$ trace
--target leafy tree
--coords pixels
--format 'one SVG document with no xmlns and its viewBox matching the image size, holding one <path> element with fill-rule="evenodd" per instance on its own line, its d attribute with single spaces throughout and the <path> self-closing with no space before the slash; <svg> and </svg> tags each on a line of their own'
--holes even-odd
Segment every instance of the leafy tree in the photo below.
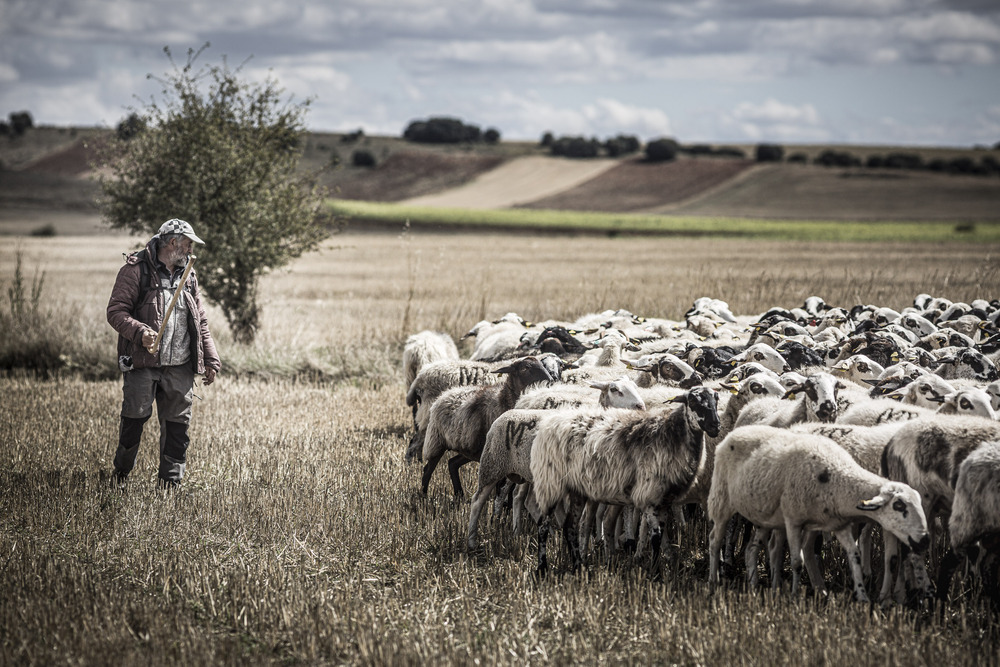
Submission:
<svg viewBox="0 0 1000 667">
<path fill-rule="evenodd" d="M 366 167 L 371 168 L 376 166 L 376 159 L 374 155 L 371 151 L 363 149 L 357 149 L 352 154 L 352 164 L 356 167 Z"/>
<path fill-rule="evenodd" d="M 780 145 L 775 144 L 761 143 L 756 146 L 755 151 L 756 162 L 782 162 L 784 155 L 784 148 Z"/>
<path fill-rule="evenodd" d="M 33 127 L 33 118 L 29 111 L 21 111 L 19 112 L 12 112 L 9 114 L 10 126 L 14 135 L 20 136 L 28 129 Z"/>
<path fill-rule="evenodd" d="M 671 138 L 661 138 L 648 142 L 645 149 L 646 159 L 651 162 L 656 162 L 671 161 L 675 159 L 679 151 L 679 145 L 677 141 Z"/>
<path fill-rule="evenodd" d="M 154 233 L 168 218 L 177 217 L 190 221 L 207 245 L 197 247 L 199 280 L 207 297 L 221 307 L 237 342 L 252 343 L 259 325 L 258 285 L 260 276 L 314 248 L 329 234 L 320 213 L 322 194 L 313 175 L 302 175 L 297 169 L 304 130 L 303 117 L 309 104 L 282 100 L 283 92 L 272 78 L 261 84 L 240 80 L 240 68 L 230 69 L 228 64 L 194 67 L 208 43 L 196 52 L 189 48 L 185 66 L 177 66 L 168 47 L 163 49 L 173 68 L 164 78 L 149 76 L 163 84 L 162 101 L 149 100 L 137 113 L 147 128 L 127 142 L 116 137 L 100 157 L 111 173 L 102 178 L 102 212 L 109 225 L 139 233 Z"/>
<path fill-rule="evenodd" d="M 499 131 L 495 128 L 488 128 L 483 134 L 483 139 L 486 143 L 491 144 L 495 144 L 499 142 L 501 136 Z"/>
<path fill-rule="evenodd" d="M 116 128 L 117 137 L 123 141 L 127 141 L 137 135 L 145 129 L 144 120 L 136 113 L 132 112 L 126 118 L 119 122 Z"/>
</svg>

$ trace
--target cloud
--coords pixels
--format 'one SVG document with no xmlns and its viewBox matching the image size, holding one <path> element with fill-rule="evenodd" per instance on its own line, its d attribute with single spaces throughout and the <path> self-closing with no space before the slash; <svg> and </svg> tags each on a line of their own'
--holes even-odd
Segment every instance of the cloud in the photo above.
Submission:
<svg viewBox="0 0 1000 667">
<path fill-rule="evenodd" d="M 830 136 L 830 131 L 823 123 L 819 113 L 812 104 L 794 105 L 783 103 L 770 97 L 762 103 L 744 102 L 739 103 L 729 112 L 721 115 L 720 124 L 727 132 L 736 132 L 740 138 L 751 141 L 769 141 L 812 142 L 826 141 Z"/>
</svg>

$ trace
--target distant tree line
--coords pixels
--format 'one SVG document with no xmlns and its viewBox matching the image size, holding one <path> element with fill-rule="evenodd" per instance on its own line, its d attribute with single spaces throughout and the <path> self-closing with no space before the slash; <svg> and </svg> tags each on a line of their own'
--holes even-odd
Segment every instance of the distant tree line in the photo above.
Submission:
<svg viewBox="0 0 1000 667">
<path fill-rule="evenodd" d="M 992 155 L 982 155 L 978 161 L 969 156 L 960 156 L 949 158 L 936 158 L 926 159 L 918 153 L 902 151 L 869 155 L 863 159 L 848 151 L 831 149 L 827 149 L 812 159 L 812 164 L 827 167 L 902 170 L 922 170 L 955 174 L 988 176 L 993 175 L 1000 175 L 1000 162 Z M 804 153 L 795 153 L 788 157 L 787 162 L 804 164 L 810 161 Z"/>
<path fill-rule="evenodd" d="M 444 144 L 469 143 L 484 142 L 490 144 L 496 144 L 500 139 L 500 132 L 494 128 L 488 128 L 484 133 L 478 125 L 468 124 L 457 118 L 445 117 L 432 117 L 425 120 L 415 120 L 410 122 L 404 131 L 403 138 L 417 143 Z"/>
</svg>

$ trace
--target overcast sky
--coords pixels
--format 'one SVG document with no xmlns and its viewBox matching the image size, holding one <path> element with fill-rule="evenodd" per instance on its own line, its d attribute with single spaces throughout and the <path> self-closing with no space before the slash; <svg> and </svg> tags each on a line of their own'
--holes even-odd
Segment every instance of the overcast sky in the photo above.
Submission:
<svg viewBox="0 0 1000 667">
<path fill-rule="evenodd" d="M 545 133 L 607 137 L 626 132 L 645 140 L 670 135 L 682 142 L 846 143 L 968 146 L 1000 143 L 1000 0 L 279 0 L 173 0 L 166 2 L 111 0 L 0 0 L 0 117 L 17 110 L 30 110 L 36 124 L 114 127 L 134 104 L 159 90 L 146 74 L 161 76 L 171 68 L 162 48 L 168 45 L 181 65 L 188 49 L 211 43 L 199 62 L 244 64 L 244 76 L 257 80 L 270 73 L 295 100 L 313 99 L 305 124 L 313 131 L 363 130 L 370 134 L 400 135 L 410 120 L 443 114 L 501 132 L 502 138 L 537 140 Z"/>
</svg>

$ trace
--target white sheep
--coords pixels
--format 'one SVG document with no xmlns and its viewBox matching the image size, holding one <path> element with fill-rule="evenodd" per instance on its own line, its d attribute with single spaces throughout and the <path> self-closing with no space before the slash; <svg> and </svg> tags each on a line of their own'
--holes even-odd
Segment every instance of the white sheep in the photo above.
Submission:
<svg viewBox="0 0 1000 667">
<path fill-rule="evenodd" d="M 884 452 L 881 474 L 891 479 L 907 483 L 921 494 L 924 512 L 931 523 L 938 514 L 945 518 L 950 512 L 954 492 L 953 483 L 958 467 L 973 450 L 984 442 L 1000 439 L 1000 423 L 976 417 L 936 414 L 932 416 L 905 422 L 887 444 Z M 894 576 L 903 563 L 900 558 L 899 546 L 891 535 L 885 535 L 885 565 L 880 600 L 887 602 L 892 591 Z M 930 582 L 925 579 L 924 560 L 902 554 L 919 578 L 916 584 L 924 596 L 931 596 Z M 895 599 L 901 603 L 905 595 L 905 583 L 902 576 L 895 580 Z"/>
<path fill-rule="evenodd" d="M 959 466 L 956 478 L 952 511 L 949 521 L 950 544 L 955 554 L 964 555 L 973 563 L 977 562 L 976 552 L 984 551 L 984 557 L 979 569 L 985 592 L 995 609 L 1000 607 L 1000 581 L 998 577 L 997 561 L 1000 556 L 1000 441 L 991 441 L 979 445 Z M 945 587 L 950 580 L 952 572 L 943 572 L 940 582 Z"/>
<path fill-rule="evenodd" d="M 867 380 L 875 380 L 885 371 L 884 367 L 864 355 L 853 355 L 842 361 L 834 365 L 831 369 L 831 373 L 836 376 L 841 377 L 862 386 L 868 386 Z"/>
<path fill-rule="evenodd" d="M 796 423 L 816 421 L 821 422 L 834 422 L 838 416 L 837 392 L 846 386 L 827 372 L 819 372 L 809 376 L 801 383 L 793 386 L 787 390 L 786 397 L 791 398 L 798 394 L 798 399 L 791 401 L 775 398 L 765 398 L 748 405 L 740 414 L 735 425 L 737 427 L 753 424 L 762 424 L 781 427 L 786 427 Z"/>
<path fill-rule="evenodd" d="M 501 414 L 513 408 L 521 393 L 530 385 L 552 380 L 544 367 L 535 357 L 525 357 L 493 372 L 507 376 L 500 385 L 458 387 L 448 390 L 437 399 L 431 408 L 423 448 L 424 466 L 420 490 L 426 495 L 431 476 L 439 461 L 446 451 L 456 452 L 448 464 L 455 495 L 461 497 L 463 492 L 459 476 L 459 467 L 471 461 L 478 461 L 490 426 Z"/>
<path fill-rule="evenodd" d="M 977 416 L 996 421 L 997 416 L 991 404 L 991 396 L 984 390 L 977 387 L 964 387 L 941 398 L 941 404 L 937 412 L 941 414 L 958 414 L 970 416 Z"/>
<path fill-rule="evenodd" d="M 737 366 L 743 363 L 751 362 L 755 362 L 774 372 L 779 374 L 791 370 L 788 364 L 782 356 L 772 346 L 762 343 L 752 345 L 742 352 L 734 356 L 730 362 L 732 366 Z"/>
<path fill-rule="evenodd" d="M 490 385 L 498 383 L 503 379 L 492 371 L 499 367 L 495 364 L 459 359 L 461 360 L 434 362 L 423 367 L 409 387 L 406 398 L 406 404 L 411 407 L 413 415 L 414 431 L 405 455 L 405 460 L 408 464 L 415 457 L 421 459 L 424 440 L 431 407 L 438 397 L 446 391 L 456 387 L 474 385 Z"/>
<path fill-rule="evenodd" d="M 448 333 L 426 330 L 410 335 L 404 344 L 403 358 L 404 381 L 408 390 L 421 368 L 433 362 L 440 361 L 457 360 L 461 357 L 454 341 Z"/>
<path fill-rule="evenodd" d="M 592 501 L 614 505 L 633 505 L 648 521 L 654 556 L 651 567 L 655 567 L 664 524 L 675 500 L 687 491 L 704 461 L 703 434 L 716 435 L 719 427 L 715 391 L 705 387 L 697 387 L 675 399 L 680 406 L 647 412 L 621 410 L 557 412 L 545 417 L 539 424 L 532 449 L 530 466 L 540 515 L 538 571 L 543 574 L 547 568 L 546 545 L 550 515 L 558 503 L 568 494 Z M 574 522 L 567 521 L 563 526 L 575 565 L 580 562 Z"/>
<path fill-rule="evenodd" d="M 927 524 L 917 492 L 905 484 L 890 481 L 863 469 L 846 451 L 825 437 L 764 426 L 751 426 L 734 430 L 719 446 L 709 499 L 709 514 L 713 524 L 710 535 L 710 585 L 718 585 L 719 564 L 726 523 L 738 512 L 759 528 L 785 530 L 791 555 L 793 594 L 797 592 L 803 561 L 802 548 L 804 532 L 808 530 L 832 532 L 847 552 L 853 578 L 856 599 L 867 602 L 860 562 L 860 554 L 852 533 L 852 524 L 865 518 L 878 522 L 885 530 L 907 541 L 916 550 L 925 550 L 929 544 Z M 823 592 L 824 583 L 815 561 L 810 558 L 805 561 L 813 587 Z M 780 568 L 772 553 L 772 587 L 780 588 Z"/>
<path fill-rule="evenodd" d="M 626 377 L 616 381 L 595 383 L 589 389 L 565 384 L 526 390 L 513 409 L 501 415 L 490 427 L 481 456 L 478 472 L 479 487 L 472 499 L 467 542 L 470 549 L 475 549 L 479 517 L 485 504 L 502 481 L 509 479 L 518 484 L 531 483 L 530 454 L 538 420 L 549 410 L 578 408 L 596 403 L 599 407 L 645 410 L 645 405 L 633 381 Z M 523 496 L 514 503 L 514 532 L 520 531 L 520 518 Z"/>
<path fill-rule="evenodd" d="M 504 359 L 514 354 L 520 345 L 522 336 L 525 332 L 527 325 L 523 319 L 515 313 L 508 313 L 496 321 L 481 321 L 466 333 L 463 339 L 472 336 L 476 339 L 470 359 L 480 361 Z"/>
<path fill-rule="evenodd" d="M 878 398 L 860 402 L 848 409 L 836 420 L 839 424 L 865 426 L 874 426 L 894 422 L 901 422 L 929 416 L 935 411 L 915 405 L 904 404 L 890 398 Z"/>
</svg>

